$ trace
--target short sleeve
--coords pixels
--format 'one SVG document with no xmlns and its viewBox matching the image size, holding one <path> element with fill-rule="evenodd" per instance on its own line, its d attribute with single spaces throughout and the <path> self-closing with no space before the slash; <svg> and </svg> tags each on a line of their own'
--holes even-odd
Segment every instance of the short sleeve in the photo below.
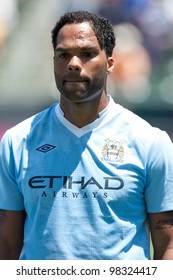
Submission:
<svg viewBox="0 0 173 280">
<path fill-rule="evenodd" d="M 167 133 L 162 131 L 158 129 L 155 129 L 155 135 L 153 143 L 150 148 L 148 156 L 147 166 L 146 171 L 146 183 L 145 196 L 148 212 L 152 213 L 160 212 L 169 211 L 173 210 L 173 146 L 172 142 Z"/>
<path fill-rule="evenodd" d="M 2 138 L 0 145 L 0 209 L 11 210 L 22 210 L 24 209 L 23 196 L 21 192 L 18 187 L 15 177 L 15 157 L 14 152 L 12 147 L 11 134 L 9 129 L 4 135 Z"/>
</svg>

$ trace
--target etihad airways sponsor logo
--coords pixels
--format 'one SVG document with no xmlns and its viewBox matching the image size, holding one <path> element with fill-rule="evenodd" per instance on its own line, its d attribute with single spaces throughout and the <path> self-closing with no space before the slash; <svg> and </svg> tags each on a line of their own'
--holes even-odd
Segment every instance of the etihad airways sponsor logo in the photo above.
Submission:
<svg viewBox="0 0 173 280">
<path fill-rule="evenodd" d="M 119 190 L 123 188 L 124 187 L 124 183 L 122 179 L 117 177 L 111 176 L 113 177 L 104 177 L 99 180 L 99 183 L 94 177 L 90 177 L 89 179 L 84 176 L 81 176 L 80 179 L 77 179 L 72 176 L 59 176 L 49 175 L 47 176 L 41 175 L 39 176 L 33 176 L 33 177 L 29 179 L 28 184 L 30 188 L 35 189 L 52 189 L 56 190 L 61 188 L 66 189 L 72 189 L 76 186 L 82 190 L 87 189 L 92 186 L 94 186 L 98 189 L 115 190 Z"/>
</svg>

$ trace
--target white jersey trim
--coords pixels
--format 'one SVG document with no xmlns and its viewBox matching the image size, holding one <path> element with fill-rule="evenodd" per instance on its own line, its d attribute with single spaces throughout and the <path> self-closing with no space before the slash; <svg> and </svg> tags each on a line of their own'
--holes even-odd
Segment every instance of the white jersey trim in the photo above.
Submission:
<svg viewBox="0 0 173 280">
<path fill-rule="evenodd" d="M 108 106 L 102 111 L 99 114 L 99 118 L 96 119 L 96 120 L 89 124 L 81 128 L 78 128 L 78 127 L 74 125 L 70 122 L 64 117 L 64 113 L 61 108 L 59 103 L 56 105 L 55 110 L 56 115 L 61 123 L 70 131 L 78 137 L 80 138 L 80 137 L 98 127 L 99 125 L 102 121 L 103 117 L 109 110 L 111 102 L 111 98 L 112 97 L 108 96 L 109 102 Z"/>
</svg>

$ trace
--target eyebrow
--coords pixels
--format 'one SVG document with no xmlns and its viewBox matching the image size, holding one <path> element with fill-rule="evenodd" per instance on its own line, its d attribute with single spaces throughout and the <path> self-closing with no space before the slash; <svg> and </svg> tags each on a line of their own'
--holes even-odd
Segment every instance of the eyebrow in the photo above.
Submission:
<svg viewBox="0 0 173 280">
<path fill-rule="evenodd" d="M 87 51 L 91 50 L 95 50 L 98 48 L 94 46 L 85 46 L 83 47 L 79 47 L 80 50 L 84 51 L 89 50 Z M 55 49 L 55 52 L 58 52 L 69 51 L 74 48 L 65 48 L 59 47 Z"/>
</svg>

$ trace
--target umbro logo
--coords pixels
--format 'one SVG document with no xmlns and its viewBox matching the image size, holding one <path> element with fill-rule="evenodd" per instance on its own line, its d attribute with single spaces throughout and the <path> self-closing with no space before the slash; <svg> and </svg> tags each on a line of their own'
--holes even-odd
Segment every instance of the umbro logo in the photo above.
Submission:
<svg viewBox="0 0 173 280">
<path fill-rule="evenodd" d="M 50 151 L 56 147 L 54 146 L 49 144 L 45 144 L 36 149 L 38 151 L 44 153 L 46 153 Z"/>
</svg>

